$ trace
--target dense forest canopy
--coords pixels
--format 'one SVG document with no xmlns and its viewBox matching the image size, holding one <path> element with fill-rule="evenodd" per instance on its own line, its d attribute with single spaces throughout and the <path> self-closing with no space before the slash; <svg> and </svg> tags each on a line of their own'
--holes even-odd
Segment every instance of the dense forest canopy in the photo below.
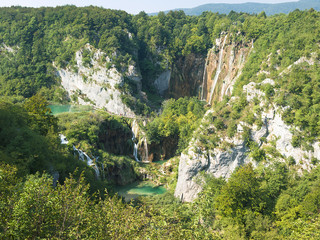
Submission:
<svg viewBox="0 0 320 240">
<path fill-rule="evenodd" d="M 128 178 L 139 179 L 143 165 L 130 158 L 133 149 L 131 126 L 132 120 L 110 115 L 103 111 L 70 114 L 63 114 L 58 117 L 51 115 L 47 101 L 65 101 L 65 94 L 59 84 L 56 69 L 74 65 L 75 52 L 88 43 L 110 57 L 114 66 L 121 72 L 132 60 L 137 64 L 142 76 L 142 90 L 154 93 L 153 78 L 169 67 L 178 59 L 193 54 L 205 58 L 209 49 L 213 47 L 222 32 L 228 33 L 231 42 L 237 45 L 247 42 L 253 42 L 252 50 L 242 73 L 234 86 L 233 96 L 236 101 L 232 102 L 229 97 L 213 104 L 213 113 L 204 116 L 211 120 L 216 130 L 224 133 L 231 138 L 237 129 L 236 124 L 240 121 L 261 126 L 261 107 L 256 100 L 249 104 L 242 90 L 244 85 L 253 82 L 260 83 L 268 77 L 274 78 L 275 85 L 265 84 L 259 89 L 265 93 L 266 105 L 275 104 L 283 109 L 282 118 L 298 132 L 292 140 L 292 146 L 308 148 L 319 139 L 320 131 L 319 107 L 320 83 L 319 61 L 320 57 L 320 13 L 314 10 L 299 11 L 267 17 L 264 12 L 253 15 L 231 12 L 227 15 L 205 12 L 198 16 L 188 16 L 182 11 L 161 12 L 156 16 L 148 16 L 144 11 L 134 16 L 124 12 L 94 7 L 77 8 L 73 5 L 54 8 L 24 8 L 20 7 L 0 8 L 0 164 L 0 238 L 35 239 L 42 238 L 135 239 L 319 239 L 320 180 L 318 160 L 314 159 L 312 172 L 296 171 L 294 159 L 264 165 L 239 167 L 228 180 L 203 174 L 206 180 L 202 192 L 194 202 L 183 204 L 173 197 L 172 190 L 163 196 L 140 198 L 129 205 L 113 194 L 113 184 L 127 182 Z M 197 130 L 208 106 L 195 98 L 169 99 L 163 103 L 162 114 L 151 114 L 150 121 L 141 127 L 146 133 L 149 144 L 159 144 L 169 138 L 175 139 L 174 156 L 183 152 L 192 138 L 198 138 L 204 149 L 215 148 L 220 140 L 213 130 L 203 124 L 202 129 Z M 82 149 L 90 155 L 100 158 L 107 176 L 101 181 L 96 179 L 93 169 L 77 158 L 72 150 L 72 145 Z M 258 162 L 263 162 L 267 154 L 250 141 L 249 132 L 244 131 L 243 136 L 251 150 L 249 155 Z M 125 136 L 126 142 L 115 145 L 105 144 L 105 136 L 114 130 L 114 137 Z M 59 135 L 62 131 L 71 143 L 67 146 L 61 146 Z M 293 64 L 303 57 L 316 64 Z M 177 163 L 173 168 L 172 185 L 177 182 Z M 83 60 L 90 66 L 90 53 L 86 52 Z M 58 181 L 53 187 L 52 178 L 58 171 Z M 207 131 L 207 135 L 200 134 L 203 129 Z"/>
</svg>

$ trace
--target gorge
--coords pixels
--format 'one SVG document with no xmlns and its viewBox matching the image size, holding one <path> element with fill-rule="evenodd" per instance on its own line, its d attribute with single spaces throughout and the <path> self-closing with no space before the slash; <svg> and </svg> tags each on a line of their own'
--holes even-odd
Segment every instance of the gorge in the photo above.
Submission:
<svg viewBox="0 0 320 240">
<path fill-rule="evenodd" d="M 199 16 L 188 16 L 181 10 L 150 16 L 142 11 L 134 16 L 121 11 L 92 7 L 63 6 L 55 8 L 24 8 L 20 7 L 0 8 L 0 238 L 7 239 L 228 239 L 319 239 L 320 125 L 320 13 L 313 9 L 269 16 L 264 11 L 258 14 L 236 13 L 224 14 L 205 12 Z"/>
</svg>

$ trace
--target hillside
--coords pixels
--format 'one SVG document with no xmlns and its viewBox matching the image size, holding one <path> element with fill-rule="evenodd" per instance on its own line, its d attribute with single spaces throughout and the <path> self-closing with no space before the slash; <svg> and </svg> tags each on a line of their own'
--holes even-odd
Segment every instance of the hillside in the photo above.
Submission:
<svg viewBox="0 0 320 240">
<path fill-rule="evenodd" d="M 198 16 L 189 16 L 180 10 L 151 16 L 143 12 L 134 16 L 124 12 L 94 7 L 65 6 L 56 8 L 0 8 L 0 238 L 7 239 L 192 239 L 319 239 L 320 178 L 320 12 L 313 9 L 269 16 L 264 12 L 254 15 L 233 12 L 228 15 L 206 12 Z M 145 182 L 168 189 L 165 194 L 154 196 L 136 196 L 131 203 L 126 203 L 126 197 L 117 196 L 117 188 L 137 182 Z M 87 105 L 85 111 L 52 115 L 48 104 Z"/>
<path fill-rule="evenodd" d="M 250 3 L 229 4 L 217 3 L 200 5 L 200 6 L 192 8 L 184 8 L 174 9 L 174 11 L 182 10 L 188 15 L 194 15 L 198 16 L 202 14 L 202 13 L 206 11 L 217 12 L 221 14 L 228 14 L 232 11 L 239 13 L 241 12 L 245 13 L 254 14 L 258 14 L 263 11 L 269 16 L 282 13 L 287 14 L 297 9 L 304 10 L 312 8 L 319 11 L 320 9 L 320 2 L 316 0 L 301 0 L 283 3 L 267 4 L 250 2 Z M 165 11 L 166 13 L 169 11 Z"/>
</svg>

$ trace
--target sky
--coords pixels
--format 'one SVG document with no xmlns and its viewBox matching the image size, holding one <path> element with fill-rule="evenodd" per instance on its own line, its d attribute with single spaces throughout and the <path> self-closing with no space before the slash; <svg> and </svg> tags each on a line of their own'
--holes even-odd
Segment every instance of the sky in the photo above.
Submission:
<svg viewBox="0 0 320 240">
<path fill-rule="evenodd" d="M 0 0 L 0 7 L 17 6 L 37 7 L 46 6 L 57 6 L 66 5 L 87 6 L 92 5 L 107 8 L 124 10 L 129 13 L 136 14 L 142 11 L 149 13 L 162 11 L 174 9 L 179 8 L 190 8 L 209 3 L 238 3 L 251 2 L 270 3 L 293 2 L 299 0 Z"/>
</svg>

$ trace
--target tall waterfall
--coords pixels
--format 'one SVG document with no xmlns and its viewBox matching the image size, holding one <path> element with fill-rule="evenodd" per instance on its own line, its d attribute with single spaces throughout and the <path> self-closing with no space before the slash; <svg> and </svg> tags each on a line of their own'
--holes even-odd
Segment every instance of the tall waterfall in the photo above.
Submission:
<svg viewBox="0 0 320 240">
<path fill-rule="evenodd" d="M 101 162 L 102 172 L 102 180 L 106 179 L 105 178 L 104 164 L 102 163 Z"/>
<path fill-rule="evenodd" d="M 205 80 L 207 76 L 207 67 L 208 63 L 211 50 L 210 50 L 207 55 L 206 61 L 205 63 L 203 75 L 203 79 L 201 89 L 201 93 L 200 100 L 204 100 L 204 86 Z"/>
<path fill-rule="evenodd" d="M 223 56 L 224 48 L 228 35 L 226 35 L 224 39 L 223 44 L 220 50 L 219 56 L 218 65 L 216 72 L 211 89 L 209 102 L 207 103 L 211 104 L 213 96 L 214 91 L 221 72 L 222 60 Z"/>
</svg>

